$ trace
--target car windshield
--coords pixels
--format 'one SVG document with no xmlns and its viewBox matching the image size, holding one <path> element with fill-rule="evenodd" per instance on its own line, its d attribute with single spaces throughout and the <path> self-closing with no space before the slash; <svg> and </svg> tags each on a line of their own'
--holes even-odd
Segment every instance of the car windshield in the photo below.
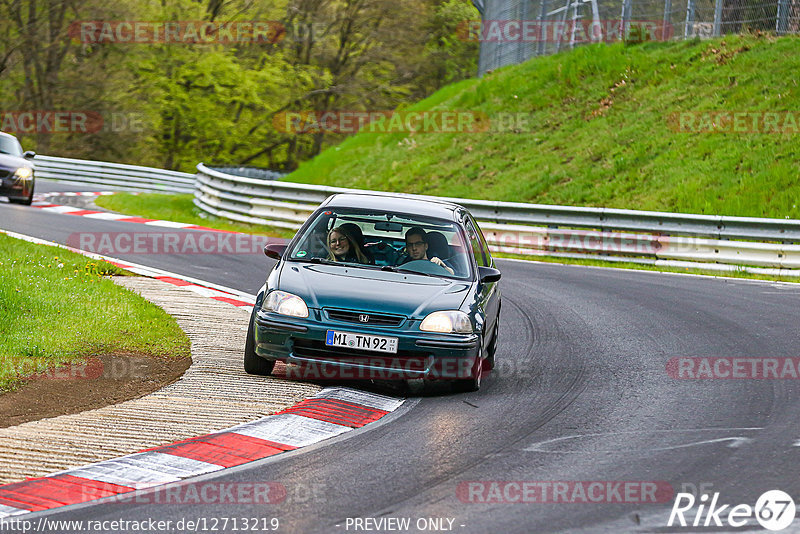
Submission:
<svg viewBox="0 0 800 534">
<path fill-rule="evenodd" d="M 0 154 L 6 154 L 16 156 L 22 156 L 22 149 L 19 143 L 16 139 L 12 137 L 8 137 L 4 135 L 0 135 Z"/>
<path fill-rule="evenodd" d="M 451 221 L 399 213 L 340 208 L 332 210 L 321 211 L 296 240 L 288 255 L 289 260 L 323 263 L 345 264 L 352 266 L 451 278 L 467 279 L 472 276 L 470 256 L 460 226 Z"/>
</svg>

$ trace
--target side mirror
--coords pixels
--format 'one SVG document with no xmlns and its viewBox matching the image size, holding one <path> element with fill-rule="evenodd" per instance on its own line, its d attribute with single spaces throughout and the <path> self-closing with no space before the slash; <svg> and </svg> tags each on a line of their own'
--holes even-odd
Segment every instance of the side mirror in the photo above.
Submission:
<svg viewBox="0 0 800 534">
<path fill-rule="evenodd" d="M 37 154 L 33 151 L 25 151 L 23 154 L 23 158 L 28 159 L 33 159 L 36 155 Z"/>
<path fill-rule="evenodd" d="M 480 266 L 478 268 L 478 273 L 479 279 L 481 283 L 491 283 L 499 281 L 501 278 L 501 272 L 495 268 Z"/>
<path fill-rule="evenodd" d="M 265 255 L 270 258 L 277 260 L 280 260 L 287 248 L 287 244 L 279 244 L 273 243 L 265 245 L 264 250 Z"/>
</svg>

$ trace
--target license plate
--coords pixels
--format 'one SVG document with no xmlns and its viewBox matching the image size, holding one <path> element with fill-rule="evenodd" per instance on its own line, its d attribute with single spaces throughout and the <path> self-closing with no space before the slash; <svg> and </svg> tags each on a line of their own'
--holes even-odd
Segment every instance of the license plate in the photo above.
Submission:
<svg viewBox="0 0 800 534">
<path fill-rule="evenodd" d="M 392 353 L 397 353 L 397 346 L 398 338 L 392 337 L 380 336 L 328 330 L 326 333 L 326 339 L 325 344 L 328 346 L 341 347 L 379 352 Z"/>
</svg>

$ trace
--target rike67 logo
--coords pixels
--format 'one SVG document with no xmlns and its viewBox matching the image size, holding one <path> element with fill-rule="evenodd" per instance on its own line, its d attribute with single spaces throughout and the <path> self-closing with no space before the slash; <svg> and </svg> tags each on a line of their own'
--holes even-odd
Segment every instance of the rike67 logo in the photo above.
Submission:
<svg viewBox="0 0 800 534">
<path fill-rule="evenodd" d="M 695 496 L 690 493 L 677 493 L 667 526 L 718 527 L 728 526 L 738 528 L 746 525 L 753 516 L 764 529 L 775 531 L 779 531 L 788 527 L 795 518 L 796 509 L 795 504 L 791 496 L 780 490 L 771 490 L 762 494 L 757 500 L 754 507 L 747 504 L 740 504 L 733 506 L 719 503 L 719 492 L 715 492 L 709 502 L 709 494 L 703 494 L 697 504 Z M 698 507 L 694 510 L 696 503 Z"/>
</svg>

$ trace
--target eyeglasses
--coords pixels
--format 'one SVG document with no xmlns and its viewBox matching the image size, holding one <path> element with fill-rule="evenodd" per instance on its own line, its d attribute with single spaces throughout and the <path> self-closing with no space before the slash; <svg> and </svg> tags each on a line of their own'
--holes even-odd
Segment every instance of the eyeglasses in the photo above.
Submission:
<svg viewBox="0 0 800 534">
<path fill-rule="evenodd" d="M 329 244 L 345 243 L 347 242 L 347 238 L 346 237 L 343 237 L 339 238 L 332 238 L 329 240 Z"/>
<path fill-rule="evenodd" d="M 411 242 L 407 242 L 406 246 L 414 248 L 422 245 L 425 244 L 425 241 L 420 240 L 420 241 Z"/>
</svg>

